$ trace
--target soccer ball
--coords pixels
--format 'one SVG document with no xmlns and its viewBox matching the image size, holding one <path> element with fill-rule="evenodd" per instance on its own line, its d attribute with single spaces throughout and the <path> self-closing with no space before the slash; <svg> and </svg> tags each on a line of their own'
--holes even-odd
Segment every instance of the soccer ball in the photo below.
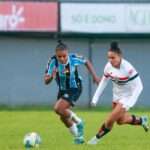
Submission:
<svg viewBox="0 0 150 150">
<path fill-rule="evenodd" d="M 23 140 L 23 143 L 26 148 L 37 147 L 39 146 L 41 142 L 41 138 L 38 133 L 34 132 L 32 132 L 27 134 L 26 134 Z"/>
</svg>

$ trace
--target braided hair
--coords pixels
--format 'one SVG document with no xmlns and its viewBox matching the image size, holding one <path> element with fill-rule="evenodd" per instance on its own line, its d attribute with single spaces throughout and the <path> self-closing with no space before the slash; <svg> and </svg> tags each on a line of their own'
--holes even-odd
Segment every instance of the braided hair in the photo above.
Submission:
<svg viewBox="0 0 150 150">
<path fill-rule="evenodd" d="M 118 42 L 114 41 L 112 42 L 111 42 L 109 51 L 116 53 L 119 55 L 122 55 L 122 52 L 118 45 Z"/>
<path fill-rule="evenodd" d="M 57 51 L 58 50 L 63 51 L 68 49 L 67 45 L 65 44 L 60 40 L 58 40 L 58 45 L 57 45 L 55 50 Z"/>
</svg>

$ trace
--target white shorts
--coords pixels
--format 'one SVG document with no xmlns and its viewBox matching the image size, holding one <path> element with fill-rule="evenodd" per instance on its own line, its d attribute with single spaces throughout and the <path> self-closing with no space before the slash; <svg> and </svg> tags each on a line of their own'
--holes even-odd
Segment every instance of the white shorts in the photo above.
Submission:
<svg viewBox="0 0 150 150">
<path fill-rule="evenodd" d="M 138 97 L 133 99 L 130 98 L 132 97 L 125 97 L 117 100 L 113 100 L 114 103 L 118 103 L 118 102 L 124 106 L 122 107 L 126 109 L 126 111 L 127 111 L 134 106 L 138 99 Z M 139 93 L 139 95 L 140 95 L 140 94 Z"/>
<path fill-rule="evenodd" d="M 117 91 L 117 87 L 114 91 L 113 96 L 113 102 L 117 103 L 117 102 L 121 103 L 126 110 L 128 110 L 132 107 L 134 106 L 138 99 L 138 98 L 140 95 L 142 91 L 143 87 L 142 83 L 139 77 L 138 78 L 133 81 L 135 82 L 132 82 L 132 87 L 130 84 L 129 87 L 127 86 L 125 91 L 121 91 L 121 93 L 119 88 Z M 115 92 L 116 91 L 118 92 Z"/>
</svg>

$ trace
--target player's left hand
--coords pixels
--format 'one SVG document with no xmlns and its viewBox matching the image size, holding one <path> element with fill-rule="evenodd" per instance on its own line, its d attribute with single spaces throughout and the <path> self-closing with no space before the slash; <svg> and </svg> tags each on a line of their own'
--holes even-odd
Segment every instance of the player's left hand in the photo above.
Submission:
<svg viewBox="0 0 150 150">
<path fill-rule="evenodd" d="M 101 80 L 101 78 L 97 76 L 93 78 L 93 82 L 97 84 L 98 85 Z"/>
</svg>

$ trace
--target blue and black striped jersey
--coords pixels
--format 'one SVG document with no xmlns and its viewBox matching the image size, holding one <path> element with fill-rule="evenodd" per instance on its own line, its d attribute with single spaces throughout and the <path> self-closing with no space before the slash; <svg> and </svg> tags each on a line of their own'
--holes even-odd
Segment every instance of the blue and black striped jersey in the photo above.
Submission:
<svg viewBox="0 0 150 150">
<path fill-rule="evenodd" d="M 68 60 L 66 64 L 62 64 L 57 60 L 56 56 L 53 56 L 49 62 L 47 68 L 48 66 L 47 70 L 47 74 L 50 75 L 52 75 L 53 72 L 56 68 L 57 72 L 56 79 L 57 83 L 59 86 L 60 90 L 65 90 L 71 88 L 76 88 L 78 87 L 77 82 L 78 82 L 80 78 L 78 74 L 77 66 L 84 64 L 88 61 L 83 57 L 76 54 L 69 54 L 68 56 Z"/>
</svg>

